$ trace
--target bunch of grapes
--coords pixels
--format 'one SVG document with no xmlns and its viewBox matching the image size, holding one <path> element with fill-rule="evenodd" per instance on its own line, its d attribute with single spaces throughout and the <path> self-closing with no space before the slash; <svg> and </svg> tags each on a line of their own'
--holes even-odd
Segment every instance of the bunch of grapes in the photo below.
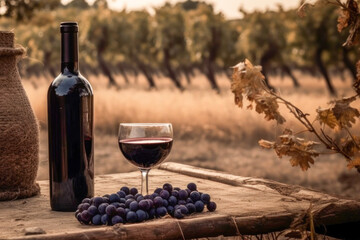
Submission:
<svg viewBox="0 0 360 240">
<path fill-rule="evenodd" d="M 79 222 L 84 224 L 105 225 L 113 225 L 119 223 L 129 223 L 142 222 L 151 219 L 163 217 L 168 214 L 173 217 L 180 219 L 187 215 L 202 212 L 205 207 L 211 212 L 216 210 L 216 203 L 212 201 L 209 194 L 198 192 L 197 187 L 195 183 L 188 183 L 187 189 L 173 188 L 171 184 L 165 183 L 162 188 L 158 188 L 150 195 L 141 195 L 136 188 L 129 188 L 125 186 L 121 188 L 119 192 L 109 195 L 107 194 L 102 197 L 87 198 L 83 199 L 81 204 L 78 205 L 78 210 L 74 213 Z"/>
</svg>

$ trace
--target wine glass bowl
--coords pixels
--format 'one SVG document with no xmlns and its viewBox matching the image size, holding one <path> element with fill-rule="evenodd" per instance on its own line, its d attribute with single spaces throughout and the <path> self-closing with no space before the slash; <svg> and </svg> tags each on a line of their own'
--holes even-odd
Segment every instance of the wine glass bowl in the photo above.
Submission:
<svg viewBox="0 0 360 240">
<path fill-rule="evenodd" d="M 120 150 L 126 159 L 131 163 L 139 168 L 142 174 L 141 192 L 143 195 L 148 194 L 148 173 L 152 167 L 155 167 L 165 160 L 171 151 L 173 140 L 173 134 L 172 125 L 169 123 L 121 123 L 119 127 L 118 140 Z"/>
</svg>

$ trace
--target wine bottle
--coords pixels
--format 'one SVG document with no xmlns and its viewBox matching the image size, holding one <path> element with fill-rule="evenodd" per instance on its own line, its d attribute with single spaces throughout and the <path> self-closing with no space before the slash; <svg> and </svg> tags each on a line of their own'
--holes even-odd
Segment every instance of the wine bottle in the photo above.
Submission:
<svg viewBox="0 0 360 240">
<path fill-rule="evenodd" d="M 60 24 L 61 40 L 61 72 L 51 84 L 48 90 L 48 131 L 49 153 L 50 189 L 50 201 L 52 210 L 61 211 L 74 211 L 83 198 L 92 197 L 94 193 L 94 178 L 93 123 L 93 90 L 88 80 L 79 73 L 78 50 L 78 24 L 75 22 L 64 22 Z"/>
</svg>

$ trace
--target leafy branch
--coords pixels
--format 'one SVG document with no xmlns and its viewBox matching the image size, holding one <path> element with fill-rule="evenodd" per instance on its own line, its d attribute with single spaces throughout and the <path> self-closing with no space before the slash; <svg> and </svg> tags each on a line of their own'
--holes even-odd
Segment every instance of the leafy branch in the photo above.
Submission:
<svg viewBox="0 0 360 240">
<path fill-rule="evenodd" d="M 279 104 L 283 104 L 298 121 L 311 133 L 332 153 L 340 154 L 348 163 L 348 168 L 356 168 L 360 173 L 360 137 L 353 134 L 350 130 L 352 126 L 360 116 L 360 112 L 349 105 L 359 99 L 360 91 L 360 60 L 357 64 L 357 79 L 353 85 L 356 94 L 350 97 L 337 100 L 330 102 L 329 108 L 318 108 L 315 120 L 312 123 L 309 118 L 310 114 L 304 112 L 298 107 L 275 92 L 267 87 L 265 83 L 265 78 L 261 72 L 261 66 L 254 66 L 247 59 L 234 67 L 231 89 L 235 96 L 235 103 L 242 108 L 244 96 L 251 104 L 246 108 L 252 109 L 255 103 L 255 110 L 260 114 L 264 113 L 266 121 L 275 120 L 279 124 L 283 124 L 286 120 L 281 114 L 279 110 Z M 290 156 L 290 162 L 292 166 L 300 166 L 303 171 L 307 170 L 314 161 L 315 158 L 324 153 L 319 153 L 315 148 L 319 143 L 312 141 L 307 141 L 294 135 L 292 130 L 286 129 L 276 142 L 264 140 L 259 140 L 259 145 L 268 149 L 274 149 L 279 158 L 286 156 Z M 340 8 L 337 27 L 339 32 L 349 28 L 349 35 L 343 46 L 358 44 L 360 37 L 360 14 L 358 5 L 355 0 L 347 0 L 345 4 L 339 0 L 326 0 L 325 3 L 335 5 Z M 333 139 L 325 130 L 326 126 L 332 131 L 341 131 L 345 132 L 346 137 L 339 140 Z M 305 2 L 300 6 L 298 11 L 300 16 L 306 14 L 305 10 L 310 6 L 314 6 L 319 2 L 325 2 L 320 0 L 313 4 Z M 320 128 L 314 126 L 314 122 L 319 122 Z"/>
</svg>

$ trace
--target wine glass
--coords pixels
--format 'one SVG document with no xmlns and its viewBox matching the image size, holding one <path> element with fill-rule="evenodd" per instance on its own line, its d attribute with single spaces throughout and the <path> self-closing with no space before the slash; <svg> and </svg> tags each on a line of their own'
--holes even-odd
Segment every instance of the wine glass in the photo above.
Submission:
<svg viewBox="0 0 360 240">
<path fill-rule="evenodd" d="M 119 147 L 125 158 L 131 163 L 139 168 L 142 176 L 141 187 L 141 194 L 143 195 L 148 194 L 148 174 L 151 168 L 158 165 L 165 160 L 171 151 L 173 140 L 173 131 L 171 123 L 121 123 L 119 127 L 118 137 Z"/>
</svg>

